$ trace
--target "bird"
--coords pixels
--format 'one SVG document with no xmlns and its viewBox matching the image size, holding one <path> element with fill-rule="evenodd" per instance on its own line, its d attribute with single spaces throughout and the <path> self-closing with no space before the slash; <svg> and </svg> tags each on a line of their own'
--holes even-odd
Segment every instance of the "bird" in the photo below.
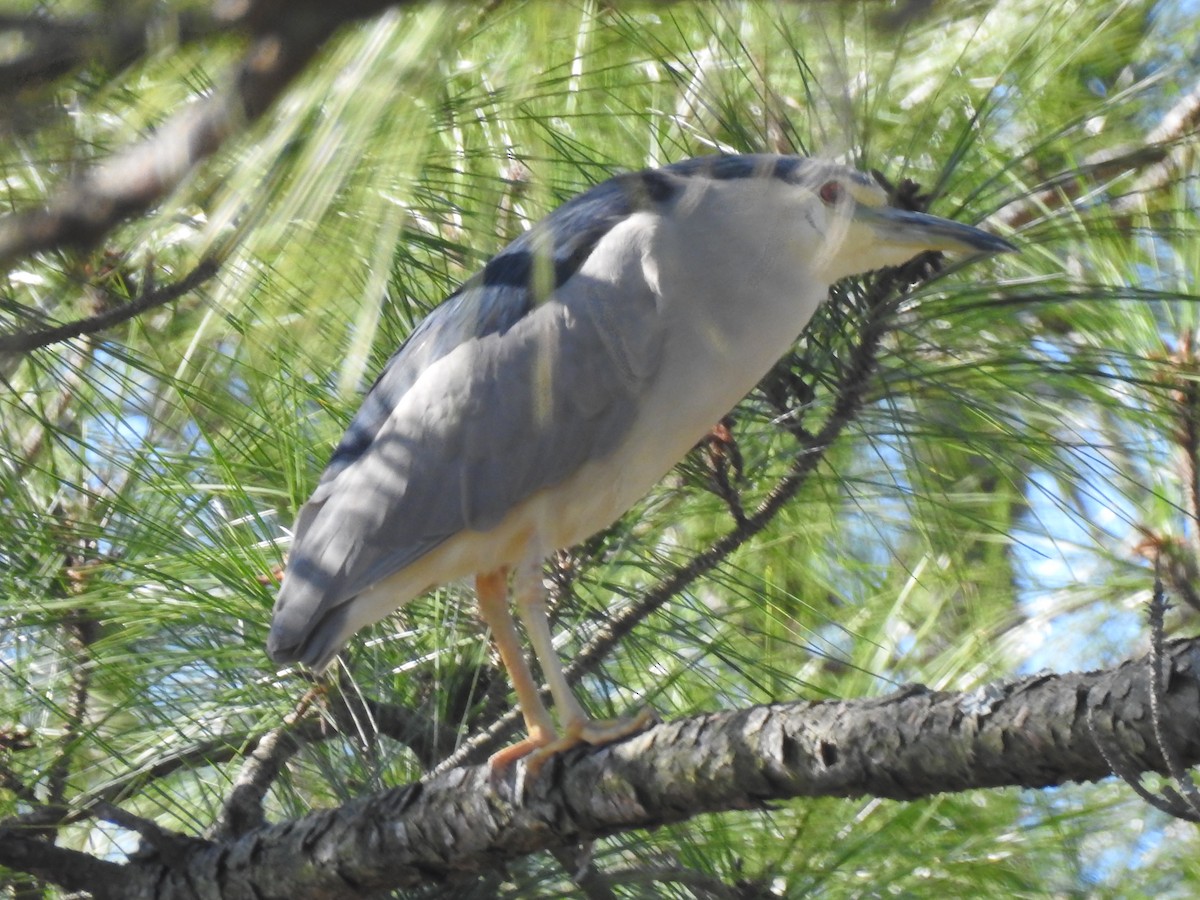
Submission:
<svg viewBox="0 0 1200 900">
<path fill-rule="evenodd" d="M 570 199 L 510 243 L 417 325 L 384 367 L 335 450 L 314 492 L 298 513 L 266 647 L 278 663 L 298 662 L 321 673 L 355 633 L 438 585 L 474 578 L 478 607 L 512 683 L 528 734 L 490 759 L 496 769 L 532 754 L 530 762 L 579 744 L 605 745 L 649 726 L 649 712 L 614 720 L 591 719 L 567 682 L 547 618 L 544 560 L 604 529 L 638 502 L 789 350 L 838 280 L 903 263 L 927 250 L 990 254 L 1015 250 L 1008 241 L 967 224 L 889 206 L 887 192 L 863 172 L 826 160 L 789 155 L 725 153 L 617 175 Z M 551 694 L 557 719 L 544 704 L 510 609 L 510 597 Z"/>
</svg>

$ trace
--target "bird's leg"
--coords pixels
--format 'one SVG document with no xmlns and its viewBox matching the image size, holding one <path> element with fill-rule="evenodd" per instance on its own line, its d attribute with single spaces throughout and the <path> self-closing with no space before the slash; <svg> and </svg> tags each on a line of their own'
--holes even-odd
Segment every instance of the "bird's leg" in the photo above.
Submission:
<svg viewBox="0 0 1200 900">
<path fill-rule="evenodd" d="M 550 690 L 560 722 L 569 733 L 574 722 L 588 721 L 588 717 L 569 686 L 553 643 L 546 608 L 546 597 L 541 558 L 527 558 L 516 568 L 513 582 L 514 604 Z"/>
<path fill-rule="evenodd" d="M 522 562 L 515 571 L 513 589 L 516 609 L 550 689 L 564 736 L 540 749 L 531 766 L 551 754 L 581 743 L 600 745 L 610 743 L 643 730 L 652 725 L 657 717 L 647 708 L 634 717 L 604 720 L 590 719 L 571 690 L 553 644 L 546 609 L 546 593 L 543 579 L 541 558 L 531 557 Z"/>
<path fill-rule="evenodd" d="M 515 690 L 528 732 L 526 739 L 503 749 L 492 755 L 489 762 L 493 769 L 499 769 L 539 748 L 547 746 L 557 741 L 558 737 L 551 714 L 541 700 L 538 688 L 522 649 L 513 619 L 508 607 L 507 572 L 502 568 L 492 572 L 478 575 L 476 579 L 477 600 L 481 616 L 492 632 L 492 638 Z"/>
</svg>

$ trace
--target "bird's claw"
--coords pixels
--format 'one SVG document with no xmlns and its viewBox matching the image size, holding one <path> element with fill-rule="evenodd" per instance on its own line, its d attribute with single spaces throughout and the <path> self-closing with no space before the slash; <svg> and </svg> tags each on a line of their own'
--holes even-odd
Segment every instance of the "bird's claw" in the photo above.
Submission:
<svg viewBox="0 0 1200 900">
<path fill-rule="evenodd" d="M 555 731 L 549 728 L 537 728 L 531 730 L 528 736 L 524 739 L 501 749 L 489 757 L 488 764 L 493 775 L 497 774 L 511 764 L 518 760 L 539 752 L 548 746 L 552 746 L 561 740 Z"/>
<path fill-rule="evenodd" d="M 602 746 L 644 731 L 660 722 L 658 714 L 651 707 L 644 707 L 636 715 L 609 719 L 584 719 L 569 723 L 566 728 L 566 737 L 559 740 L 573 739 L 571 746 L 578 743 L 586 743 L 593 746 Z"/>
<path fill-rule="evenodd" d="M 633 716 L 605 719 L 580 719 L 567 723 L 564 735 L 531 752 L 526 761 L 526 770 L 528 777 L 535 777 L 550 757 L 579 745 L 602 746 L 613 743 L 646 730 L 659 722 L 659 717 L 653 709 L 646 707 Z"/>
<path fill-rule="evenodd" d="M 578 719 L 567 723 L 561 736 L 541 730 L 518 742 L 502 749 L 489 758 L 489 765 L 494 775 L 521 758 L 526 760 L 526 777 L 535 777 L 550 757 L 582 744 L 593 746 L 603 746 L 644 731 L 661 721 L 657 713 L 648 706 L 632 716 L 609 719 Z"/>
</svg>

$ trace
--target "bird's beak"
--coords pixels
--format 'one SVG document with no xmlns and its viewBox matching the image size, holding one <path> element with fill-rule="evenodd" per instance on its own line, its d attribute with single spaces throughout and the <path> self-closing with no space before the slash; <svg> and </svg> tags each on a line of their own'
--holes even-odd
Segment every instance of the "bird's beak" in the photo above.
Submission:
<svg viewBox="0 0 1200 900">
<path fill-rule="evenodd" d="M 968 225 L 923 213 L 902 210 L 890 207 L 873 207 L 858 203 L 853 210 L 853 218 L 868 225 L 882 244 L 898 248 L 910 249 L 915 253 L 923 250 L 954 251 L 991 254 L 1016 251 L 1017 247 L 1002 238 Z"/>
</svg>

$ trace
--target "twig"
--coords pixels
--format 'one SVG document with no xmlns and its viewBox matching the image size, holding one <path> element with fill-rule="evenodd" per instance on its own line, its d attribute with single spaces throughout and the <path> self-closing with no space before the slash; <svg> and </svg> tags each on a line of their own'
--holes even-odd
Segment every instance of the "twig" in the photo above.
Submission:
<svg viewBox="0 0 1200 900">
<path fill-rule="evenodd" d="M 88 712 L 88 705 L 93 669 L 90 648 L 96 637 L 98 624 L 83 611 L 78 610 L 67 613 L 62 624 L 72 648 L 72 682 L 65 712 L 65 722 L 57 756 L 51 764 L 46 774 L 47 798 L 50 805 L 64 804 L 68 779 L 71 773 L 71 762 L 75 757 L 76 745 Z M 69 569 L 74 561 L 73 554 L 68 553 L 64 559 L 63 569 Z"/>
<path fill-rule="evenodd" d="M 1098 751 L 1112 772 L 1123 780 L 1143 801 L 1161 811 L 1173 816 L 1179 816 L 1179 809 L 1167 800 L 1144 787 L 1141 783 L 1139 771 L 1125 763 L 1119 748 L 1099 727 L 1095 718 L 1095 706 L 1092 701 L 1092 692 L 1088 691 L 1086 721 L 1091 736 Z"/>
<path fill-rule="evenodd" d="M 294 733 L 294 727 L 306 714 L 316 699 L 324 693 L 324 687 L 318 686 L 309 689 L 279 726 L 262 735 L 247 758 L 220 815 L 209 830 L 209 837 L 214 840 L 235 839 L 264 824 L 265 820 L 262 807 L 263 799 L 287 760 L 299 750 L 304 741 Z"/>
<path fill-rule="evenodd" d="M 1163 728 L 1166 714 L 1166 696 L 1169 686 L 1171 662 L 1164 652 L 1165 629 L 1164 620 L 1168 607 L 1159 570 L 1156 563 L 1154 591 L 1149 608 L 1151 632 L 1151 648 L 1147 658 L 1150 681 L 1149 694 L 1151 717 L 1156 744 L 1166 764 L 1168 773 L 1179 789 L 1179 793 L 1167 786 L 1163 788 L 1163 794 L 1174 810 L 1175 815 L 1193 822 L 1200 822 L 1200 794 Z"/>
<path fill-rule="evenodd" d="M 1149 622 L 1151 630 L 1151 648 L 1145 660 L 1147 692 L 1154 740 L 1168 773 L 1184 791 L 1183 797 L 1168 785 L 1158 795 L 1142 785 L 1140 771 L 1128 763 L 1120 748 L 1099 727 L 1094 713 L 1098 705 L 1092 696 L 1096 686 L 1087 693 L 1086 723 L 1091 736 L 1099 752 L 1113 773 L 1119 777 L 1146 803 L 1171 816 L 1193 822 L 1200 822 L 1200 797 L 1163 728 L 1166 721 L 1165 710 L 1172 660 L 1164 650 L 1164 616 L 1167 606 L 1156 561 L 1155 587 L 1149 608 Z"/>
<path fill-rule="evenodd" d="M 140 314 L 178 299 L 210 279 L 219 271 L 219 261 L 209 258 L 198 263 L 194 269 L 177 282 L 146 291 L 132 301 L 89 317 L 34 331 L 22 331 L 0 336 L 0 353 L 22 353 L 81 336 L 93 334 L 127 321 Z"/>
</svg>

